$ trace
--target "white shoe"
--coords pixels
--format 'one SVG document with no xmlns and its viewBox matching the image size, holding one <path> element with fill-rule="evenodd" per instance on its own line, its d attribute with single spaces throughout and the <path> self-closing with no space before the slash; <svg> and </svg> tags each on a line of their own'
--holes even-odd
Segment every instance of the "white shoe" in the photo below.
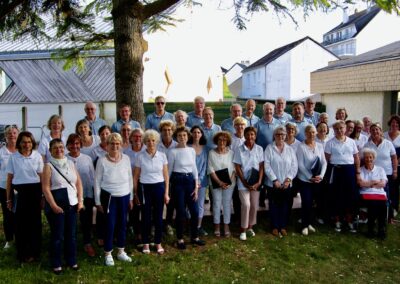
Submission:
<svg viewBox="0 0 400 284">
<path fill-rule="evenodd" d="M 341 232 L 341 223 L 340 222 L 336 222 L 335 225 L 335 231 L 337 232 Z"/>
<path fill-rule="evenodd" d="M 12 243 L 13 242 L 6 242 L 5 247 L 4 245 L 4 250 L 8 250 L 9 249 L 13 246 Z"/>
<path fill-rule="evenodd" d="M 308 233 L 308 228 L 307 227 L 302 230 L 302 235 L 307 236 L 309 232 Z"/>
<path fill-rule="evenodd" d="M 240 232 L 240 237 L 238 238 L 242 241 L 246 241 L 247 239 L 246 232 L 242 232 L 241 234 Z"/>
<path fill-rule="evenodd" d="M 132 262 L 132 261 L 131 257 L 128 256 L 124 250 L 123 252 L 122 252 L 117 255 L 117 259 L 124 262 Z"/>
<path fill-rule="evenodd" d="M 308 229 L 310 232 L 315 233 L 316 231 L 316 230 L 311 224 L 310 226 L 309 224 Z"/>
<path fill-rule="evenodd" d="M 105 265 L 108 266 L 114 266 L 114 261 L 112 256 L 111 254 L 109 255 L 105 255 Z"/>
<path fill-rule="evenodd" d="M 249 229 L 248 231 L 247 229 L 247 233 L 250 237 L 254 237 L 256 235 L 253 229 Z"/>
<path fill-rule="evenodd" d="M 167 234 L 171 236 L 175 235 L 174 234 L 174 231 L 171 225 L 167 225 L 166 230 Z"/>
<path fill-rule="evenodd" d="M 318 218 L 317 221 L 319 224 L 323 225 L 324 224 L 324 220 L 322 218 Z"/>
<path fill-rule="evenodd" d="M 354 227 L 353 223 L 348 223 L 348 227 L 350 232 L 353 233 L 357 233 L 357 231 Z"/>
</svg>

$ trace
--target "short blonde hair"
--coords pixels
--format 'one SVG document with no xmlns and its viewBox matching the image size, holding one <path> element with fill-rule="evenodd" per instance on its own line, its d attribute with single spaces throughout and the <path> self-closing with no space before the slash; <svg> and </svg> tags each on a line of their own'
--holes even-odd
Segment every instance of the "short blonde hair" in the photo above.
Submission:
<svg viewBox="0 0 400 284">
<path fill-rule="evenodd" d="M 154 139 L 157 145 L 159 143 L 160 139 L 160 134 L 156 131 L 152 129 L 149 129 L 144 132 L 143 138 L 142 140 L 145 145 L 147 143 L 149 139 Z"/>
<path fill-rule="evenodd" d="M 122 145 L 123 141 L 121 135 L 118 133 L 111 133 L 107 138 L 107 144 L 109 144 L 115 141 L 120 142 Z"/>
<path fill-rule="evenodd" d="M 54 120 L 61 120 L 62 127 L 61 131 L 63 131 L 65 129 L 65 125 L 63 120 L 61 116 L 59 115 L 53 114 L 55 115 L 52 115 L 49 119 L 47 123 L 47 127 L 50 131 L 51 129 L 51 124 L 53 121 Z"/>
<path fill-rule="evenodd" d="M 247 120 L 244 118 L 240 116 L 238 117 L 236 117 L 233 121 L 233 125 L 241 124 L 245 124 L 243 125 L 247 126 Z"/>
<path fill-rule="evenodd" d="M 164 127 L 171 127 L 173 132 L 175 131 L 176 127 L 175 123 L 171 120 L 162 120 L 159 125 L 159 131 L 161 132 Z"/>
</svg>

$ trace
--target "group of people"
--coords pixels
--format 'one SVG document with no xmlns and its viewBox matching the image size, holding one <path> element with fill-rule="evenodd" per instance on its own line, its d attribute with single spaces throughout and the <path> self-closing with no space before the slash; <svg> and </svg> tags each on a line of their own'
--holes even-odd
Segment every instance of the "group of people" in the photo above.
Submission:
<svg viewBox="0 0 400 284">
<path fill-rule="evenodd" d="M 400 117 L 393 114 L 388 123 L 390 131 L 383 133 L 381 125 L 366 117 L 361 120 L 348 120 L 346 108 L 337 109 L 335 122 L 330 125 L 328 114 L 314 112 L 315 102 L 311 99 L 293 104 L 291 114 L 285 112 L 286 102 L 283 98 L 263 104 L 263 117 L 254 115 L 256 104 L 254 100 L 248 100 L 243 107 L 235 103 L 230 108 L 231 116 L 218 125 L 214 123 L 214 114 L 211 107 L 206 107 L 203 97 L 195 97 L 193 112 L 178 110 L 173 114 L 165 111 L 166 99 L 161 96 L 155 98 L 155 111 L 146 118 L 145 131 L 131 117 L 130 105 L 119 105 L 120 119 L 110 126 L 96 115 L 96 105 L 89 101 L 85 106 L 86 117 L 77 122 L 75 132 L 66 137 L 62 134 L 65 127 L 62 117 L 53 114 L 48 121 L 49 134 L 42 137 L 37 148 L 35 139 L 30 132 L 20 131 L 16 125 L 6 127 L 6 145 L 0 148 L 0 192 L 7 249 L 15 238 L 17 257 L 21 262 L 31 262 L 40 257 L 42 233 L 41 209 L 44 203 L 44 211 L 51 231 L 50 250 L 51 266 L 55 274 L 62 273 L 62 250 L 67 266 L 77 270 L 77 218 L 79 214 L 85 252 L 91 257 L 96 254 L 93 244 L 93 209 L 96 208 L 96 231 L 98 245 L 104 247 L 105 266 L 114 266 L 113 245 L 117 247 L 117 260 L 131 263 L 131 258 L 125 251 L 127 229 L 132 228 L 144 254 L 152 253 L 150 243 L 154 243 L 157 254 L 164 254 L 162 243 L 163 231 L 171 232 L 174 223 L 178 249 L 185 250 L 184 227 L 188 219 L 190 226 L 190 243 L 202 247 L 206 242 L 199 237 L 207 234 L 202 224 L 207 189 L 211 200 L 215 237 L 231 236 L 230 228 L 232 203 L 235 215 L 240 219 L 240 241 L 254 236 L 259 206 L 265 206 L 267 198 L 270 212 L 272 235 L 279 237 L 288 236 L 287 226 L 294 198 L 299 192 L 301 197 L 301 232 L 304 236 L 316 231 L 315 222 L 331 222 L 338 233 L 346 227 L 350 232 L 356 232 L 355 219 L 361 206 L 368 208 L 368 236 L 375 236 L 375 220 L 379 221 L 377 237 L 386 238 L 387 211 L 390 222 L 397 212 L 399 199 L 398 166 L 397 154 L 400 147 Z"/>
</svg>

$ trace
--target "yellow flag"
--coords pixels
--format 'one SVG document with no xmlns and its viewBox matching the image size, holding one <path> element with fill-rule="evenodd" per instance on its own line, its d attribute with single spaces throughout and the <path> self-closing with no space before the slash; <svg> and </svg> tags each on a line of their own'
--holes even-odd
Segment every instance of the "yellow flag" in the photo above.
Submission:
<svg viewBox="0 0 400 284">
<path fill-rule="evenodd" d="M 169 72 L 168 68 L 167 66 L 164 72 L 164 75 L 167 82 L 167 86 L 165 92 L 165 94 L 167 94 L 169 87 L 173 82 L 172 78 Z"/>
<path fill-rule="evenodd" d="M 212 84 L 211 77 L 209 76 L 207 83 L 207 90 L 208 94 L 209 94 L 212 87 L 213 87 Z"/>
</svg>

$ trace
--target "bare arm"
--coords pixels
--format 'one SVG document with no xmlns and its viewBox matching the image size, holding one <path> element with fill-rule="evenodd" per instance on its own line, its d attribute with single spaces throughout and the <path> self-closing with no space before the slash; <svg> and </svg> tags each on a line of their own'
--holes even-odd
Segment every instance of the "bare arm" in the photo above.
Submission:
<svg viewBox="0 0 400 284">
<path fill-rule="evenodd" d="M 11 192 L 12 190 L 12 182 L 14 175 L 9 173 L 7 175 L 6 189 L 7 203 L 7 207 L 10 211 L 11 210 L 13 206 L 13 202 L 11 198 L 12 196 Z"/>
<path fill-rule="evenodd" d="M 169 179 L 168 166 L 166 163 L 163 167 L 163 174 L 165 182 L 165 188 L 164 201 L 167 205 L 168 204 L 170 199 L 169 196 Z"/>
<path fill-rule="evenodd" d="M 46 164 L 43 169 L 42 178 L 42 191 L 46 199 L 54 213 L 57 214 L 63 213 L 63 209 L 57 205 L 51 193 L 50 186 L 51 174 L 51 170 L 50 166 Z"/>
</svg>

